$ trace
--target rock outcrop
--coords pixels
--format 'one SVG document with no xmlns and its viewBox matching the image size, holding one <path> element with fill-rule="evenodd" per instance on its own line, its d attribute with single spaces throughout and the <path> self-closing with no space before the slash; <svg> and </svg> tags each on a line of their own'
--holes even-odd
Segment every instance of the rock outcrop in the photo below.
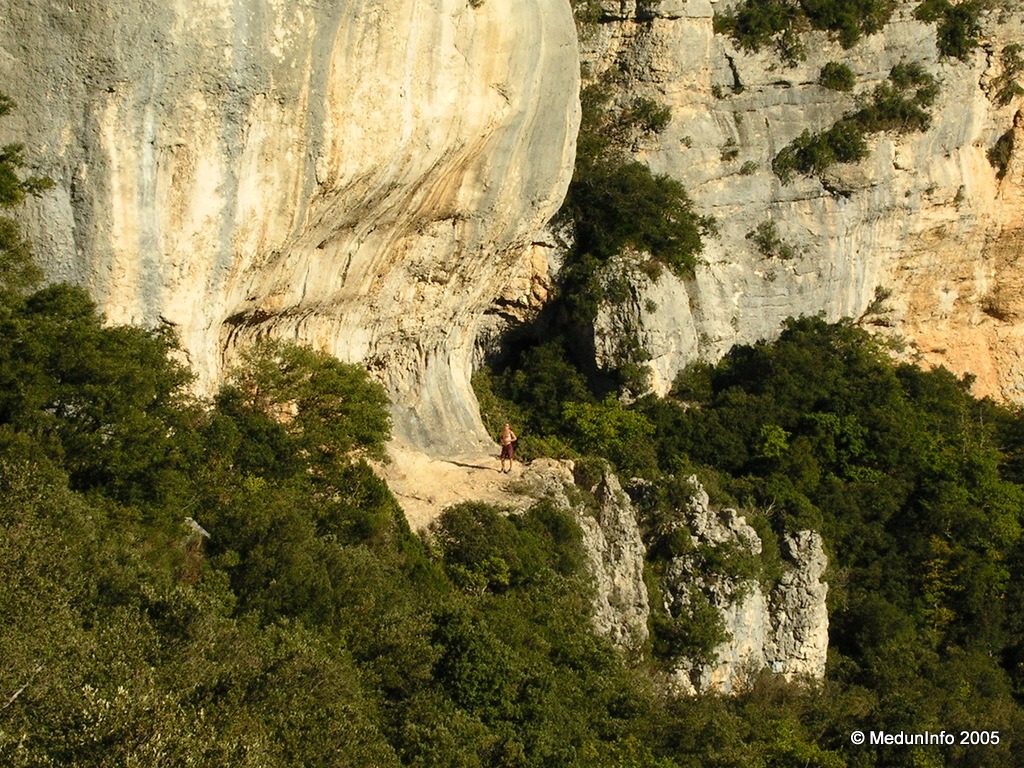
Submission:
<svg viewBox="0 0 1024 768">
<path fill-rule="evenodd" d="M 603 21 L 581 37 L 584 60 L 593 79 L 612 71 L 624 94 L 648 96 L 672 108 L 673 119 L 666 131 L 636 154 L 655 171 L 682 180 L 702 213 L 716 217 L 720 235 L 708 239 L 695 280 L 683 282 L 666 273 L 657 284 L 640 278 L 625 305 L 603 315 L 596 337 L 614 338 L 625 329 L 635 330 L 652 355 L 655 390 L 665 392 L 677 371 L 694 358 L 715 359 L 736 343 L 774 337 L 787 316 L 824 313 L 827 318 L 855 317 L 907 343 L 907 358 L 976 374 L 976 392 L 1024 401 L 1024 314 L 1021 307 L 1024 143 L 1018 138 L 1002 178 L 986 154 L 1007 131 L 1019 134 L 1015 116 L 1024 103 L 1021 92 L 1004 104 L 996 96 L 1005 47 L 1024 39 L 1024 23 L 1018 11 L 994 11 L 982 16 L 982 45 L 963 62 L 938 55 L 935 26 L 913 19 L 914 4 L 899 6 L 886 27 L 847 50 L 823 31 L 804 32 L 807 58 L 788 67 L 770 47 L 760 52 L 746 51 L 712 28 L 713 15 L 727 11 L 731 2 L 661 0 L 653 3 L 607 0 Z M 938 79 L 939 93 L 927 132 L 872 134 L 868 139 L 869 157 L 856 164 L 835 166 L 824 178 L 799 177 L 784 185 L 770 168 L 775 154 L 804 131 L 823 131 L 869 96 L 896 63 L 919 61 Z M 788 260 L 762 255 L 746 235 L 768 220 L 795 255 Z M 822 66 L 830 61 L 844 62 L 855 72 L 857 83 L 852 93 L 835 92 L 817 83 Z"/>
<path fill-rule="evenodd" d="M 828 587 L 823 578 L 828 564 L 820 534 L 813 531 L 800 531 L 783 538 L 782 553 L 787 564 L 780 581 L 771 594 L 771 631 L 764 647 L 766 666 L 773 671 L 791 678 L 797 676 L 824 677 L 828 643 L 828 614 L 826 602 Z"/>
<path fill-rule="evenodd" d="M 684 659 L 669 675 L 673 688 L 686 693 L 713 691 L 731 693 L 742 687 L 749 676 L 767 668 L 790 679 L 799 677 L 824 678 L 828 641 L 827 585 L 821 581 L 827 564 L 820 535 L 809 530 L 787 535 L 783 541 L 782 575 L 778 582 L 767 589 L 758 579 L 724 570 L 708 570 L 705 566 L 707 548 L 725 554 L 721 559 L 762 555 L 762 541 L 753 527 L 733 509 L 714 510 L 703 487 L 692 476 L 694 495 L 682 522 L 690 534 L 692 546 L 688 552 L 675 557 L 668 563 L 662 580 L 662 598 L 665 611 L 674 617 L 686 613 L 697 594 L 719 612 L 727 638 L 712 650 L 713 662 L 698 665 Z"/>
<path fill-rule="evenodd" d="M 508 314 L 522 313 L 535 299 L 533 277 L 546 269 L 543 228 L 560 204 L 571 174 L 579 113 L 579 67 L 575 28 L 569 5 L 563 1 L 367 0 L 327 4 L 310 0 L 182 0 L 156 7 L 106 0 L 0 0 L 0 82 L 20 107 L 1 128 L 26 141 L 33 170 L 49 175 L 57 186 L 26 210 L 31 237 L 50 277 L 86 286 L 112 321 L 172 325 L 205 389 L 212 388 L 235 346 L 262 334 L 299 340 L 367 365 L 387 384 L 395 400 L 396 431 L 417 446 L 445 451 L 478 446 L 485 439 L 469 384 L 476 339 Z"/>
<path fill-rule="evenodd" d="M 594 626 L 599 633 L 610 638 L 617 646 L 634 651 L 641 649 L 648 638 L 649 601 L 644 576 L 645 549 L 637 523 L 636 511 L 615 475 L 606 472 L 590 490 L 597 503 L 596 509 L 578 511 L 577 519 L 583 534 L 583 544 L 591 565 L 596 590 L 594 602 Z"/>
<path fill-rule="evenodd" d="M 607 470 L 590 479 L 585 478 L 572 461 L 538 459 L 525 466 L 521 479 L 521 489 L 534 500 L 547 499 L 574 516 L 581 530 L 583 547 L 593 582 L 593 624 L 598 633 L 611 639 L 617 647 L 630 652 L 640 652 L 648 638 L 649 601 L 644 578 L 645 547 L 641 537 L 635 508 L 615 475 Z"/>
<path fill-rule="evenodd" d="M 712 664 L 680 660 L 669 675 L 669 685 L 676 691 L 690 694 L 707 691 L 736 692 L 752 674 L 768 669 L 789 679 L 824 677 L 828 642 L 827 584 L 822 581 L 827 563 L 820 534 L 808 530 L 787 535 L 781 543 L 781 574 L 767 587 L 756 578 L 706 567 L 707 549 L 755 560 L 762 554 L 763 543 L 757 532 L 734 509 L 713 510 L 706 492 L 693 476 L 693 498 L 676 523 L 687 531 L 692 543 L 687 552 L 669 560 L 661 577 L 661 607 L 670 617 L 685 614 L 695 598 L 709 603 L 721 618 L 727 638 L 712 650 Z M 644 575 L 647 552 L 638 523 L 637 510 L 615 475 L 606 470 L 591 478 L 568 462 L 541 459 L 526 467 L 521 479 L 524 489 L 535 498 L 547 498 L 576 516 L 594 584 L 593 621 L 595 629 L 625 651 L 640 652 L 649 638 L 650 605 Z"/>
</svg>

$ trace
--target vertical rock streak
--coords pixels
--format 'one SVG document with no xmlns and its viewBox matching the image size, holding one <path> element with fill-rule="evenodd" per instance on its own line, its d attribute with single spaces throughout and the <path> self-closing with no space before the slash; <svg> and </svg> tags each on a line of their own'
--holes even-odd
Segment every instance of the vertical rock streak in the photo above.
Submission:
<svg viewBox="0 0 1024 768">
<path fill-rule="evenodd" d="M 43 259 L 52 277 L 86 284 L 113 322 L 168 322 L 176 327 L 204 388 L 211 389 L 235 346 L 263 333 L 297 339 L 371 366 L 386 380 L 396 401 L 396 431 L 424 448 L 465 447 L 484 438 L 468 381 L 481 317 L 509 281 L 530 269 L 529 246 L 559 206 L 571 175 L 578 118 L 579 67 L 574 25 L 568 4 L 556 0 L 488 1 L 476 9 L 464 0 L 370 0 L 338 4 L 260 0 L 181 0 L 160 12 L 104 0 L 59 3 L 54 0 L 1 1 L 0 71 L 39 150 L 33 161 L 59 185 L 30 211 Z"/>
<path fill-rule="evenodd" d="M 897 9 L 888 26 L 847 50 L 824 32 L 805 32 L 807 59 L 789 68 L 770 46 L 758 53 L 739 49 L 728 36 L 712 32 L 712 16 L 725 10 L 719 2 L 661 0 L 653 9 L 654 17 L 637 19 L 634 2 L 605 2 L 606 22 L 581 39 L 583 60 L 594 78 L 607 71 L 618 73 L 625 93 L 650 97 L 672 108 L 673 119 L 667 130 L 637 154 L 655 170 L 683 181 L 702 213 L 716 216 L 721 235 L 706 240 L 705 261 L 688 287 L 663 277 L 664 285 L 638 284 L 634 308 L 602 316 L 604 334 L 613 336 L 630 322 L 652 354 L 656 391 L 666 392 L 676 372 L 696 357 L 717 358 L 733 345 L 776 335 L 786 316 L 823 313 L 830 319 L 861 317 L 881 332 L 905 338 L 908 357 L 977 374 L 976 392 L 1024 401 L 1024 360 L 1021 356 L 1022 315 L 1015 306 L 1020 236 L 1020 180 L 1012 174 L 1022 146 L 1017 142 L 1005 177 L 1000 181 L 985 154 L 1012 123 L 1023 97 L 1001 105 L 993 96 L 1003 48 L 1022 39 L 1021 14 L 1004 12 L 985 21 L 984 45 L 963 61 L 938 57 L 934 26 L 913 19 L 913 7 Z M 821 179 L 799 176 L 784 186 L 771 170 L 774 156 L 804 130 L 822 131 L 863 102 L 898 62 L 920 61 L 938 79 L 939 91 L 927 132 L 871 134 L 868 157 L 859 163 L 834 165 Z M 796 256 L 787 260 L 759 254 L 745 235 L 769 219 Z M 822 66 L 831 61 L 845 62 L 857 76 L 853 94 L 829 90 L 817 83 Z M 659 310 L 639 312 L 649 299 Z M 875 303 L 879 287 L 890 297 Z"/>
</svg>

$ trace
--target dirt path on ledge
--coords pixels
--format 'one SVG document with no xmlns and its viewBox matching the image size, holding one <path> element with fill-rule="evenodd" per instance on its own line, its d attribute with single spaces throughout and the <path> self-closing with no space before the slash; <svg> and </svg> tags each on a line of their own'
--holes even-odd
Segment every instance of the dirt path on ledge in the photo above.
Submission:
<svg viewBox="0 0 1024 768">
<path fill-rule="evenodd" d="M 423 530 L 447 507 L 463 501 L 480 501 L 518 509 L 528 507 L 534 500 L 518 491 L 516 481 L 523 476 L 524 467 L 520 462 L 514 462 L 511 474 L 499 472 L 499 449 L 496 445 L 493 454 L 481 454 L 438 459 L 392 442 L 387 449 L 392 462 L 374 468 L 386 482 L 404 510 L 411 528 L 415 531 Z"/>
</svg>

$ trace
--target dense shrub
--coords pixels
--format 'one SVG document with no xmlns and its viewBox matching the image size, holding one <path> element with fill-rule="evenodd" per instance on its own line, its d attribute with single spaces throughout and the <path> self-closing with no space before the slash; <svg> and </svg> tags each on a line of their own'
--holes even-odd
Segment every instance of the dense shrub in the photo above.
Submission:
<svg viewBox="0 0 1024 768">
<path fill-rule="evenodd" d="M 741 48 L 750 51 L 758 51 L 770 44 L 774 45 L 781 59 L 792 66 L 807 56 L 799 32 L 807 25 L 806 19 L 798 6 L 779 0 L 746 0 L 732 12 L 715 15 L 713 22 L 714 29 L 717 33 L 730 35 Z"/>
<path fill-rule="evenodd" d="M 738 45 L 746 50 L 757 51 L 773 44 L 783 61 L 792 65 L 805 58 L 805 49 L 800 37 L 802 32 L 811 27 L 831 32 L 845 49 L 852 47 L 865 35 L 880 31 L 888 21 L 895 7 L 893 0 L 800 0 L 799 4 L 780 0 L 745 0 L 730 12 L 715 16 L 714 27 L 716 32 L 730 35 Z"/>
<path fill-rule="evenodd" d="M 714 649 L 729 638 L 720 611 L 712 605 L 704 592 L 698 589 L 689 591 L 688 603 L 674 614 L 659 607 L 657 601 L 651 617 L 652 651 L 655 657 L 670 663 L 688 661 L 698 665 L 713 664 L 718 662 Z M 652 599 L 660 601 L 660 596 L 656 593 Z"/>
<path fill-rule="evenodd" d="M 775 223 L 771 220 L 766 220 L 746 234 L 746 239 L 750 240 L 760 254 L 768 258 L 777 258 L 783 260 L 790 260 L 796 256 L 794 248 L 779 237 Z"/>
<path fill-rule="evenodd" d="M 812 134 L 807 130 L 778 153 L 772 163 L 773 170 L 783 183 L 788 183 L 796 173 L 812 176 L 819 176 L 836 163 L 856 162 L 867 156 L 866 134 L 888 131 L 903 133 L 914 131 L 926 131 L 930 125 L 931 117 L 928 109 L 937 97 L 938 87 L 933 76 L 918 63 L 899 63 L 892 68 L 888 81 L 879 84 L 872 93 L 871 101 L 854 112 L 848 113 L 827 130 L 818 134 Z"/>
<path fill-rule="evenodd" d="M 1013 152 L 1015 131 L 1011 128 L 1004 133 L 999 137 L 994 145 L 987 150 L 986 154 L 990 164 L 996 169 L 996 175 L 997 179 L 1001 179 L 1005 177 Z"/>
<path fill-rule="evenodd" d="M 1018 83 L 1018 78 L 1024 70 L 1024 58 L 1020 57 L 1024 47 L 1015 43 L 1004 47 L 1000 54 L 1000 61 L 1003 71 L 991 82 L 991 93 L 996 104 L 1000 106 L 1008 106 L 1013 99 L 1024 94 L 1024 88 Z"/>
<path fill-rule="evenodd" d="M 298 445 L 300 451 L 323 462 L 333 462 L 356 455 L 383 458 L 383 445 L 390 435 L 390 421 L 386 411 L 387 398 L 381 386 L 368 380 L 365 371 L 357 366 L 340 362 L 329 355 L 306 348 L 274 342 L 262 342 L 244 352 L 240 363 L 231 373 L 228 385 L 220 396 L 225 400 L 236 399 L 241 406 L 275 418 Z"/>
<path fill-rule="evenodd" d="M 859 161 L 867 156 L 867 145 L 863 128 L 854 121 L 845 119 L 839 121 L 826 131 L 820 134 L 812 134 L 806 130 L 796 139 L 780 151 L 772 161 L 772 170 L 783 183 L 788 183 L 796 172 L 804 175 L 819 176 L 836 163 L 850 163 Z"/>
<path fill-rule="evenodd" d="M 617 121 L 622 131 L 628 136 L 637 134 L 641 136 L 659 134 L 665 130 L 671 121 L 671 109 L 667 106 L 647 97 L 638 96 L 633 98 L 618 116 Z"/>
<path fill-rule="evenodd" d="M 859 41 L 862 35 L 872 34 L 881 30 L 888 21 L 895 7 L 893 0 L 801 0 L 800 4 L 814 28 L 833 32 L 844 48 L 850 48 Z"/>
<path fill-rule="evenodd" d="M 640 162 L 609 163 L 600 161 L 581 177 L 574 177 L 566 203 L 574 221 L 575 248 L 604 261 L 628 247 L 651 255 L 677 274 L 684 277 L 691 276 L 702 248 L 702 236 L 707 230 L 707 225 L 693 209 L 693 205 L 681 183 L 666 175 L 654 175 Z"/>
<path fill-rule="evenodd" d="M 822 67 L 819 77 L 819 83 L 823 86 L 832 90 L 841 91 L 851 91 L 856 83 L 856 78 L 852 69 L 847 65 L 840 62 L 830 61 Z"/>
<path fill-rule="evenodd" d="M 579 528 L 568 514 L 549 504 L 538 505 L 522 515 L 506 516 L 498 509 L 482 503 L 467 502 L 448 508 L 432 526 L 433 542 L 441 551 L 445 568 L 456 584 L 469 591 L 484 590 L 503 592 L 513 588 L 536 585 L 556 575 L 572 577 L 583 563 Z"/>
<path fill-rule="evenodd" d="M 712 366 L 704 360 L 698 360 L 689 364 L 678 373 L 674 381 L 670 394 L 676 399 L 683 401 L 704 401 L 710 398 L 711 392 L 711 376 Z"/>
<path fill-rule="evenodd" d="M 562 434 L 583 455 L 597 455 L 607 458 L 625 472 L 641 473 L 651 468 L 655 460 L 650 438 L 654 428 L 645 417 L 624 407 L 616 398 L 610 396 L 600 403 L 568 401 L 563 404 Z"/>
<path fill-rule="evenodd" d="M 569 266 L 587 263 L 588 257 L 600 264 L 628 248 L 648 254 L 681 276 L 691 275 L 702 246 L 702 236 L 709 231 L 710 221 L 698 215 L 682 184 L 665 175 L 654 175 L 644 164 L 628 159 L 624 152 L 642 136 L 664 130 L 670 119 L 670 111 L 648 98 L 635 98 L 623 108 L 610 107 L 611 92 L 607 86 L 593 85 L 584 89 L 581 98 L 583 113 L 574 175 L 559 219 L 573 230 L 574 240 Z"/>
<path fill-rule="evenodd" d="M 938 50 L 942 56 L 955 58 L 964 61 L 979 44 L 981 3 L 971 0 L 954 4 L 946 0 L 924 0 L 915 11 L 915 16 L 922 21 L 937 22 L 936 39 Z"/>
<path fill-rule="evenodd" d="M 52 457 L 63 463 L 74 488 L 82 490 L 99 487 L 122 502 L 144 501 L 169 503 L 180 489 L 181 471 L 192 448 L 190 440 L 193 418 L 184 388 L 191 378 L 190 372 L 166 358 L 173 345 L 164 334 L 135 328 L 103 326 L 90 299 L 80 289 L 59 285 L 47 287 L 25 298 L 7 318 L 8 343 L 0 346 L 0 376 L 6 385 L 0 395 L 0 422 L 41 436 Z"/>
<path fill-rule="evenodd" d="M 923 132 L 929 128 L 931 119 L 927 110 L 932 106 L 938 94 L 938 86 L 933 76 L 918 62 L 909 63 L 901 62 L 892 68 L 888 81 L 878 85 L 873 93 L 871 102 L 851 117 L 867 133 L 887 131 L 902 133 L 913 131 Z"/>
</svg>

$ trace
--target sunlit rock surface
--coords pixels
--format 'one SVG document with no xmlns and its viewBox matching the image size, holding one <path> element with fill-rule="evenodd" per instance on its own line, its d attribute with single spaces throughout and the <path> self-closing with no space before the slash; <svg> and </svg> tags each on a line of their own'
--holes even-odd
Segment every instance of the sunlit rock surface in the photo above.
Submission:
<svg viewBox="0 0 1024 768">
<path fill-rule="evenodd" d="M 638 17 L 635 2 L 607 2 L 605 21 L 580 39 L 584 60 L 593 79 L 614 70 L 623 93 L 648 96 L 671 107 L 673 118 L 665 133 L 636 153 L 655 170 L 683 181 L 701 213 L 715 216 L 721 234 L 709 239 L 695 280 L 683 283 L 668 276 L 656 285 L 641 280 L 628 306 L 604 314 L 597 336 L 613 337 L 632 326 L 651 351 L 655 390 L 665 392 L 677 371 L 697 357 L 714 360 L 735 343 L 774 337 L 785 317 L 823 313 L 830 320 L 851 316 L 905 343 L 905 358 L 976 374 L 975 392 L 1024 401 L 1022 276 L 1024 144 L 1019 138 L 1006 175 L 1000 180 L 986 153 L 1013 126 L 1024 99 L 1020 94 L 1003 106 L 994 98 L 1003 48 L 1024 39 L 1021 13 L 995 10 L 982 16 L 982 45 L 964 62 L 938 56 L 934 26 L 913 19 L 914 4 L 900 6 L 884 30 L 845 50 L 822 31 L 805 33 L 807 59 L 790 68 L 771 50 L 753 53 L 740 50 L 729 37 L 712 32 L 712 17 L 730 6 L 725 2 L 663 0 Z M 823 131 L 872 92 L 898 62 L 920 61 L 940 84 L 928 132 L 868 136 L 869 158 L 853 165 L 837 165 L 822 179 L 798 177 L 785 186 L 770 170 L 775 154 L 804 131 Z M 761 255 L 746 235 L 765 221 L 773 221 L 780 237 L 794 249 L 795 257 L 786 261 Z M 848 64 L 858 77 L 853 93 L 834 92 L 817 83 L 822 66 L 831 60 Z"/>
<path fill-rule="evenodd" d="M 487 0 L 476 8 L 466 0 L 362 0 L 334 3 L 268 0 L 181 0 L 161 5 L 106 0 L 0 0 L 0 81 L 20 107 L 2 129 L 27 141 L 31 164 L 55 180 L 57 187 L 29 207 L 30 231 L 50 277 L 86 285 L 112 322 L 168 323 L 176 330 L 205 390 L 211 390 L 236 344 L 266 334 L 308 342 L 348 360 L 365 362 L 386 384 L 395 400 L 396 432 L 422 448 L 444 450 L 472 447 L 485 440 L 468 383 L 478 335 L 494 323 L 495 299 L 514 317 L 535 301 L 534 274 L 547 268 L 535 245 L 562 199 L 572 171 L 578 116 L 579 55 L 570 8 L 563 0 Z"/>
<path fill-rule="evenodd" d="M 823 578 L 828 564 L 820 534 L 808 530 L 785 535 L 781 545 L 782 569 L 778 582 L 768 585 L 759 580 L 725 572 L 708 572 L 702 565 L 701 549 L 735 550 L 760 556 L 764 544 L 753 527 L 733 509 L 713 509 L 707 493 L 694 476 L 689 479 L 695 490 L 685 520 L 692 539 L 693 551 L 670 560 L 661 586 L 664 607 L 672 616 L 685 612 L 696 591 L 702 594 L 720 615 L 727 639 L 713 649 L 711 664 L 694 664 L 684 659 L 670 672 L 671 687 L 688 694 L 709 691 L 736 693 L 765 668 L 790 679 L 824 679 L 827 655 L 829 618 L 826 603 L 828 587 Z"/>
</svg>

